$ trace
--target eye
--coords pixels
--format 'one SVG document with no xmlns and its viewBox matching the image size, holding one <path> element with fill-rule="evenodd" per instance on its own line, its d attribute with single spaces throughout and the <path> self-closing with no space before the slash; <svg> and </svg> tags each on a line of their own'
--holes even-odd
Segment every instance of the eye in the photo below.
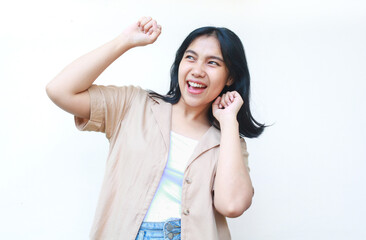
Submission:
<svg viewBox="0 0 366 240">
<path fill-rule="evenodd" d="M 194 60 L 194 57 L 190 55 L 186 55 L 186 57 L 185 58 L 190 60 Z"/>
<path fill-rule="evenodd" d="M 211 65 L 221 66 L 220 65 L 218 62 L 214 61 L 210 61 L 208 63 Z"/>
</svg>

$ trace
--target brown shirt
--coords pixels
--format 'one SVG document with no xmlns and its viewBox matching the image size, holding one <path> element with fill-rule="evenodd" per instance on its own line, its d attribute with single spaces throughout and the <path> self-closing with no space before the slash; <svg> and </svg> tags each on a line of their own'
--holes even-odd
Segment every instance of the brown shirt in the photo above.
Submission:
<svg viewBox="0 0 366 240">
<path fill-rule="evenodd" d="M 75 117 L 75 122 L 78 129 L 83 130 L 104 132 L 110 143 L 109 153 L 104 178 L 93 225 L 90 234 L 90 239 L 121 240 L 134 240 L 159 184 L 162 175 L 168 158 L 171 123 L 171 104 L 152 97 L 144 90 L 138 87 L 128 86 L 122 87 L 93 85 L 89 90 L 91 101 L 91 111 L 90 120 Z M 199 240 L 203 239 L 216 240 L 227 240 L 231 239 L 227 223 L 225 217 L 215 210 L 213 203 L 213 189 L 219 152 L 220 136 L 220 131 L 212 126 L 200 140 L 186 166 L 182 188 L 181 240 Z M 244 139 L 242 139 L 243 160 L 248 164 L 248 155 Z"/>
</svg>

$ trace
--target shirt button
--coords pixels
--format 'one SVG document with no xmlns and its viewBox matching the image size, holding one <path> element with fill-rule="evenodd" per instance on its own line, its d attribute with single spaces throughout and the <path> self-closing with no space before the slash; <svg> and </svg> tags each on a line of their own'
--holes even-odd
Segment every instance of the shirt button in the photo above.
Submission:
<svg viewBox="0 0 366 240">
<path fill-rule="evenodd" d="M 167 224 L 166 228 L 169 232 L 170 231 L 173 229 L 173 226 L 169 224 Z"/>
<path fill-rule="evenodd" d="M 168 236 L 169 239 L 173 239 L 174 235 L 173 233 L 169 233 Z"/>
<path fill-rule="evenodd" d="M 189 178 L 186 178 L 185 180 L 187 184 L 189 184 L 193 181 Z"/>
<path fill-rule="evenodd" d="M 190 212 L 189 209 L 185 209 L 183 212 L 183 214 L 187 216 L 187 214 L 188 216 Z"/>
</svg>

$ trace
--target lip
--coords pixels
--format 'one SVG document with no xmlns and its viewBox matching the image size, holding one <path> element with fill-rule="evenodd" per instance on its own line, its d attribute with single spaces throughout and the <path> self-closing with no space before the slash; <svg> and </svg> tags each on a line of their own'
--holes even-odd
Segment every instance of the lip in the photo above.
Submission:
<svg viewBox="0 0 366 240">
<path fill-rule="evenodd" d="M 200 81 L 196 80 L 188 79 L 187 82 L 188 85 L 188 82 L 192 82 L 203 85 L 207 87 L 208 86 L 204 83 Z"/>
<path fill-rule="evenodd" d="M 192 80 L 190 79 L 186 81 L 187 89 L 187 91 L 191 94 L 195 94 L 195 95 L 203 93 L 207 87 L 207 85 L 202 82 L 196 80 Z M 206 86 L 205 88 L 198 88 L 190 87 L 189 83 L 187 82 L 192 82 Z"/>
</svg>

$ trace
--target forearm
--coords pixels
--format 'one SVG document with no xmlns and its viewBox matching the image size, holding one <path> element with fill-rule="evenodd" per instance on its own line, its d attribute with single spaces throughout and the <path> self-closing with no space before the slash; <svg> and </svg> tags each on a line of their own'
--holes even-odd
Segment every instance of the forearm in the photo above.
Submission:
<svg viewBox="0 0 366 240">
<path fill-rule="evenodd" d="M 117 38 L 86 54 L 80 57 L 64 68 L 47 86 L 48 94 L 51 90 L 55 94 L 59 93 L 71 95 L 82 92 L 88 89 L 102 72 L 119 57 L 131 47 L 121 33 Z"/>
<path fill-rule="evenodd" d="M 161 26 L 154 20 L 150 17 L 143 17 L 137 22 L 132 24 L 124 30 L 117 38 L 90 52 L 80 57 L 70 64 L 55 77 L 46 87 L 46 91 L 48 95 L 54 103 L 64 110 L 76 116 L 86 119 L 90 119 L 90 97 L 88 92 L 86 91 L 103 71 L 119 57 L 124 53 L 131 48 L 139 46 L 144 46 L 155 42 L 161 32 Z"/>
<path fill-rule="evenodd" d="M 252 185 L 248 170 L 245 164 L 242 154 L 238 128 L 238 123 L 235 118 L 231 118 L 220 121 L 221 135 L 220 151 L 215 181 L 214 203 L 216 208 L 224 215 L 230 217 L 236 217 L 241 215 L 250 205 L 253 194 Z"/>
</svg>

